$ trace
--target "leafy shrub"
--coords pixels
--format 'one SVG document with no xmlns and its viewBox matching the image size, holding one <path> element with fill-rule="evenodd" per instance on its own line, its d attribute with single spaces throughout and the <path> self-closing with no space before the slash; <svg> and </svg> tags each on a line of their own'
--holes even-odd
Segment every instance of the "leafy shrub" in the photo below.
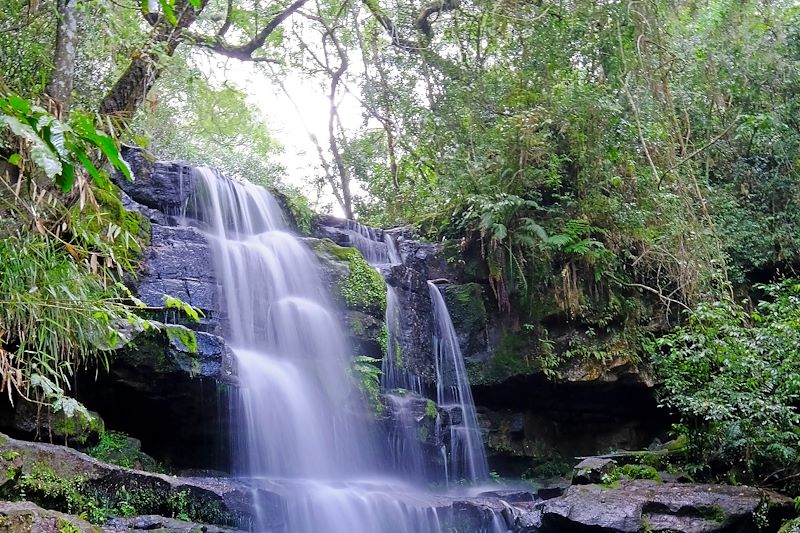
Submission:
<svg viewBox="0 0 800 533">
<path fill-rule="evenodd" d="M 699 305 L 689 316 L 685 324 L 660 340 L 665 355 L 656 360 L 658 374 L 663 381 L 660 394 L 662 403 L 681 417 L 675 429 L 688 438 L 688 452 L 692 470 L 703 473 L 738 472 L 748 480 L 779 482 L 797 472 L 800 455 L 800 418 L 795 407 L 800 389 L 800 284 L 797 280 L 785 280 L 778 283 L 759 287 L 767 297 L 749 314 L 742 306 L 726 300 Z"/>
</svg>

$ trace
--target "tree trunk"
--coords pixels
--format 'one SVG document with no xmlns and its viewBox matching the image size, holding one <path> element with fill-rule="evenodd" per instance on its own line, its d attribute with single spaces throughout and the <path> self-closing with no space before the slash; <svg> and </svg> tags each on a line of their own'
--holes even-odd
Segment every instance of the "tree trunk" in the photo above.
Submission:
<svg viewBox="0 0 800 533">
<path fill-rule="evenodd" d="M 48 94 L 57 104 L 59 113 L 62 118 L 66 118 L 68 114 L 73 86 L 78 39 L 78 23 L 77 0 L 57 0 L 58 21 L 54 59 L 54 66 L 46 90 Z"/>
<path fill-rule="evenodd" d="M 183 32 L 192 24 L 207 2 L 203 1 L 200 9 L 195 10 L 186 0 L 176 2 L 175 9 L 177 24 L 173 26 L 161 15 L 153 27 L 149 47 L 133 59 L 128 68 L 117 81 L 101 103 L 99 111 L 105 115 L 113 115 L 124 118 L 131 118 L 144 101 L 160 75 L 163 68 L 159 59 L 164 56 L 171 57 L 180 43 Z"/>
</svg>

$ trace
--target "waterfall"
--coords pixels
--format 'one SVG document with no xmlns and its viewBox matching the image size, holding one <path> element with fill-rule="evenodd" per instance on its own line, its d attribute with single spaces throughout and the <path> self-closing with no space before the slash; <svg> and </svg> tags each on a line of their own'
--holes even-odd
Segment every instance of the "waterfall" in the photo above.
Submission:
<svg viewBox="0 0 800 533">
<path fill-rule="evenodd" d="M 259 509 L 252 530 L 262 533 L 445 533 L 455 519 L 455 500 L 429 494 L 404 482 L 380 476 L 386 467 L 377 451 L 378 440 L 366 419 L 367 408 L 349 372 L 353 354 L 322 281 L 316 257 L 289 231 L 276 200 L 263 188 L 230 180 L 206 168 L 197 168 L 199 186 L 185 209 L 185 219 L 203 231 L 212 252 L 221 310 L 220 320 L 236 362 L 240 394 L 235 406 L 237 446 L 235 474 L 281 496 L 281 510 Z M 495 533 L 506 529 L 496 524 L 499 514 L 490 508 L 484 522 L 467 531 Z M 374 248 L 373 260 L 396 260 L 399 255 L 384 242 Z M 422 468 L 411 467 L 410 478 L 420 476 Z M 276 526 L 275 512 L 281 513 L 282 524 Z"/>
<path fill-rule="evenodd" d="M 360 400 L 348 372 L 350 350 L 322 286 L 314 255 L 288 232 L 278 204 L 263 188 L 234 182 L 201 167 L 202 187 L 193 207 L 201 220 L 212 251 L 223 304 L 226 338 L 235 356 L 242 393 L 238 425 L 244 430 L 238 472 L 251 476 L 334 478 L 346 472 L 365 471 L 376 463 L 367 429 L 351 414 L 358 409 L 335 409 Z"/>
<path fill-rule="evenodd" d="M 476 482 L 488 479 L 488 468 L 485 450 L 462 354 L 460 350 L 455 330 L 444 300 L 437 286 L 433 282 L 427 281 L 433 310 L 434 332 L 434 359 L 437 378 L 436 385 L 436 400 L 439 407 L 446 411 L 448 420 L 445 427 L 450 450 L 442 448 L 443 477 L 446 482 L 461 480 Z M 387 301 L 386 322 L 389 334 L 386 353 L 382 365 L 382 388 L 390 404 L 395 420 L 389 431 L 390 450 L 393 461 L 401 471 L 419 478 L 426 476 L 424 453 L 416 433 L 417 429 L 414 406 L 414 395 L 394 393 L 395 389 L 403 389 L 421 395 L 425 393 L 421 379 L 400 365 L 399 343 L 402 313 L 396 288 L 387 284 Z M 387 267 L 403 263 L 395 242 L 386 231 L 381 235 L 375 230 L 353 221 L 347 221 L 346 231 L 351 245 L 357 248 L 373 267 L 382 273 Z M 442 427 L 441 417 L 437 415 L 437 430 Z"/>
<path fill-rule="evenodd" d="M 484 446 L 463 358 L 454 327 L 441 292 L 434 282 L 427 281 L 433 306 L 435 365 L 437 380 L 437 404 L 449 413 L 450 458 L 448 462 L 450 479 L 467 479 L 474 482 L 488 479 L 488 468 Z"/>
</svg>

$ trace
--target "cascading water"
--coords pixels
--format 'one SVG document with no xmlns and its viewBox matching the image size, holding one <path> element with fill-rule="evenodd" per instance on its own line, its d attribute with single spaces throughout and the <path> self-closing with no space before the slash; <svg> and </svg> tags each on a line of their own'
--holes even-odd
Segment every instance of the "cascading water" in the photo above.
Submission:
<svg viewBox="0 0 800 533">
<path fill-rule="evenodd" d="M 437 377 L 436 388 L 436 400 L 438 405 L 447 412 L 449 419 L 447 426 L 449 449 L 442 448 L 443 477 L 446 482 L 453 480 L 483 481 L 488 478 L 488 468 L 485 451 L 463 358 L 452 321 L 441 293 L 433 282 L 428 281 L 434 321 L 434 358 Z M 393 459 L 403 473 L 412 473 L 418 479 L 425 477 L 424 454 L 416 434 L 417 428 L 413 406 L 416 395 L 396 394 L 395 389 L 403 389 L 420 395 L 424 394 L 422 380 L 399 364 L 399 340 L 402 313 L 396 288 L 387 284 L 387 304 L 386 321 L 388 332 L 387 352 L 382 364 L 382 387 L 391 406 L 395 419 L 389 433 L 389 440 Z M 371 265 L 381 272 L 388 266 L 402 263 L 396 244 L 388 233 L 384 232 L 382 241 L 376 231 L 353 221 L 347 221 L 347 232 L 350 244 L 358 249 Z M 437 415 L 437 428 L 441 427 L 441 418 Z"/>
<path fill-rule="evenodd" d="M 207 224 L 206 236 L 211 246 L 225 311 L 226 338 L 235 355 L 242 392 L 240 420 L 244 436 L 241 472 L 253 476 L 267 476 L 333 478 L 344 472 L 363 471 L 375 463 L 369 436 L 351 413 L 357 410 L 334 408 L 358 400 L 348 374 L 349 349 L 336 318 L 329 309 L 313 254 L 287 231 L 277 202 L 262 188 L 223 179 L 208 169 L 198 169 L 203 185 L 196 199 L 195 213 Z"/>
<path fill-rule="evenodd" d="M 434 282 L 427 281 L 433 307 L 435 366 L 437 377 L 437 404 L 449 413 L 450 420 L 448 425 L 450 441 L 448 479 L 466 479 L 472 482 L 486 480 L 488 476 L 488 466 L 483 442 L 465 366 L 454 327 L 440 290 Z"/>
<path fill-rule="evenodd" d="M 276 201 L 262 188 L 229 180 L 208 169 L 198 168 L 199 186 L 185 212 L 204 232 L 212 250 L 227 340 L 235 356 L 241 393 L 238 405 L 240 446 L 237 474 L 282 496 L 282 524 L 275 526 L 275 517 L 257 517 L 252 529 L 260 533 L 444 533 L 453 517 L 452 501 L 426 494 L 402 482 L 378 478 L 382 466 L 375 448 L 376 441 L 362 416 L 367 410 L 350 377 L 349 366 L 352 355 L 326 294 L 314 255 L 288 231 Z M 487 520 L 473 531 L 492 533 L 504 531 L 492 510 Z M 411 476 L 421 475 L 414 467 Z"/>
</svg>

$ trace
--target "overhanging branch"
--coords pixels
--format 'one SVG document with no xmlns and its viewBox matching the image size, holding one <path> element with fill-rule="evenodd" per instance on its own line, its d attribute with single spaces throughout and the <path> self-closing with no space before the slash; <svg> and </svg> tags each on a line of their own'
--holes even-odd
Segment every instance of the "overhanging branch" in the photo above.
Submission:
<svg viewBox="0 0 800 533">
<path fill-rule="evenodd" d="M 226 16 L 226 21 L 216 36 L 208 36 L 185 32 L 186 40 L 196 45 L 226 56 L 244 61 L 278 62 L 267 58 L 253 57 L 254 52 L 263 47 L 268 37 L 289 17 L 302 7 L 309 0 L 296 0 L 270 20 L 250 41 L 240 45 L 234 45 L 224 41 L 224 34 L 227 30 L 226 25 L 230 26 Z"/>
</svg>

